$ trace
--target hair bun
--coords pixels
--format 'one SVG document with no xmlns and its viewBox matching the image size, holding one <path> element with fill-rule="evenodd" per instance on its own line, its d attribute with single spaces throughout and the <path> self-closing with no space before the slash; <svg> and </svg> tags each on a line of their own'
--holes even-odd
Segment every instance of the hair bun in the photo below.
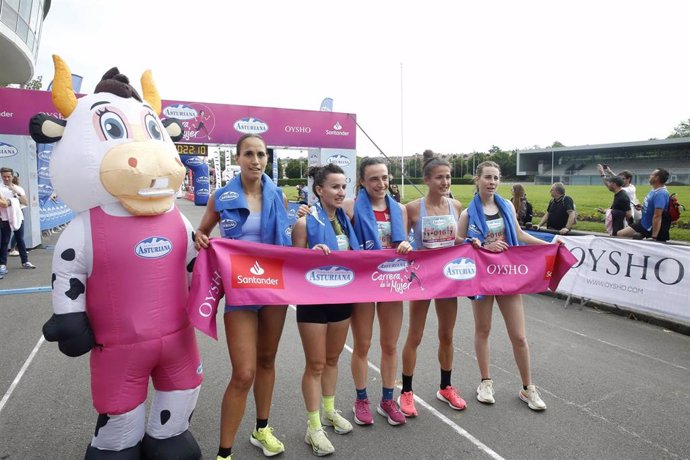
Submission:
<svg viewBox="0 0 690 460">
<path fill-rule="evenodd" d="M 432 150 L 428 149 L 423 152 L 423 157 L 424 161 L 427 161 L 436 157 L 435 153 Z"/>
</svg>

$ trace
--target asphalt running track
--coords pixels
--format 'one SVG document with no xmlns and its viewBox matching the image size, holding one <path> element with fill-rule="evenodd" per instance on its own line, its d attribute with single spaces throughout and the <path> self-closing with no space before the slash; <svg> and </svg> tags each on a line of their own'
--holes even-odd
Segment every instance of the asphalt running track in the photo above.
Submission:
<svg viewBox="0 0 690 460">
<path fill-rule="evenodd" d="M 563 300 L 538 295 L 524 297 L 534 379 L 549 409 L 542 413 L 531 412 L 517 396 L 519 379 L 503 323 L 496 308 L 492 340 L 492 374 L 495 384 L 497 404 L 488 407 L 476 401 L 475 391 L 479 378 L 472 345 L 472 317 L 469 301 L 461 300 L 455 339 L 456 348 L 453 381 L 468 402 L 467 409 L 458 413 L 434 398 L 440 376 L 436 356 L 436 318 L 431 308 L 418 358 L 414 384 L 420 416 L 401 427 L 391 427 L 378 414 L 372 427 L 357 427 L 346 436 L 329 434 L 336 449 L 334 457 L 377 459 L 397 458 L 474 459 L 500 458 L 513 459 L 685 459 L 690 457 L 690 337 L 589 308 L 563 307 Z M 30 260 L 40 267 L 35 270 L 18 270 L 19 258 L 10 257 L 10 272 L 0 284 L 0 459 L 81 459 L 95 427 L 96 415 L 90 403 L 88 363 L 87 357 L 72 359 L 60 354 L 56 345 L 42 341 L 41 326 L 51 313 L 49 287 L 51 250 L 57 236 L 44 239 L 45 248 L 31 251 Z M 298 459 L 313 457 L 303 438 L 306 424 L 300 384 L 304 360 L 295 321 L 295 311 L 290 308 L 279 352 L 278 373 L 270 422 L 288 450 L 280 457 Z M 199 339 L 206 377 L 191 426 L 206 458 L 214 458 L 218 441 L 219 403 L 231 370 L 223 336 L 218 343 L 200 334 Z M 341 371 L 336 402 L 350 420 L 354 390 L 349 369 L 351 338 L 341 358 Z M 247 441 L 255 417 L 251 400 L 234 449 L 235 459 L 265 458 Z M 368 389 L 372 400 L 381 397 L 377 347 L 373 346 Z M 204 209 L 178 199 L 179 206 L 196 226 Z M 403 344 L 407 328 L 404 324 L 399 346 Z"/>
</svg>

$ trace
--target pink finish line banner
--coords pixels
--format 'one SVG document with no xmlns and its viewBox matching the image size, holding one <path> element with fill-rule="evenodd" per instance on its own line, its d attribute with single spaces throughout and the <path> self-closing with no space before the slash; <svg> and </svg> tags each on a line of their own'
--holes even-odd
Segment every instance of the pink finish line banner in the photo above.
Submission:
<svg viewBox="0 0 690 460">
<path fill-rule="evenodd" d="M 363 251 L 333 251 L 328 257 L 320 251 L 214 238 L 209 249 L 200 251 L 195 264 L 187 310 L 193 324 L 209 336 L 217 338 L 215 318 L 222 296 L 228 305 L 271 305 L 345 303 L 379 301 L 403 301 L 480 295 L 496 295 L 537 293 L 556 289 L 562 277 L 577 260 L 563 245 L 518 246 L 501 253 L 477 250 L 468 244 L 436 250 L 414 251 L 405 255 L 399 255 L 393 250 Z"/>
<path fill-rule="evenodd" d="M 234 144 L 243 134 L 252 133 L 261 135 L 271 147 L 310 147 L 356 149 L 356 132 L 355 115 L 343 113 L 205 103 L 163 100 L 161 118 L 176 118 L 183 124 L 184 132 L 183 143 L 217 144 Z M 30 118 L 38 113 L 47 113 L 53 116 L 60 117 L 51 101 L 51 92 L 4 88 L 0 88 L 0 134 L 28 135 L 28 127 Z"/>
</svg>

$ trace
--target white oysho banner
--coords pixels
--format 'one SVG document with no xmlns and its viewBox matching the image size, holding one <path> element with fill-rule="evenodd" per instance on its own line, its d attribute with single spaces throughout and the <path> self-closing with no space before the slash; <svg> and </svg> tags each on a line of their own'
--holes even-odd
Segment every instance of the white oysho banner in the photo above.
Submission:
<svg viewBox="0 0 690 460">
<path fill-rule="evenodd" d="M 557 292 L 612 304 L 658 317 L 669 319 L 686 324 L 690 324 L 690 272 L 690 247 L 660 244 L 646 241 L 637 241 L 625 239 L 605 238 L 595 236 L 567 237 L 560 236 L 578 261 L 562 279 Z"/>
</svg>

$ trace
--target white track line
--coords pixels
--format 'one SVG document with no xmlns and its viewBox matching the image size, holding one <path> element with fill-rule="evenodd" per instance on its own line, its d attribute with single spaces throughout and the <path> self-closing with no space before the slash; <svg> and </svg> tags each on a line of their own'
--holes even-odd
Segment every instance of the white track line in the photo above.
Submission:
<svg viewBox="0 0 690 460">
<path fill-rule="evenodd" d="M 420 397 L 416 395 L 414 397 L 415 401 L 421 405 L 437 418 L 456 432 L 468 440 L 480 450 L 495 460 L 505 460 L 505 459 L 464 429 L 437 410 Z M 370 361 L 368 361 L 368 367 L 380 375 L 380 369 Z M 352 355 L 353 350 L 349 345 L 345 344 L 344 348 Z M 294 305 L 290 305 L 290 308 L 297 310 Z"/>
<path fill-rule="evenodd" d="M 45 340 L 42 334 L 40 338 L 27 359 L 18 373 L 7 391 L 0 402 L 0 414 L 4 407 L 26 371 L 28 367 L 34 358 L 42 344 Z"/>
</svg>

